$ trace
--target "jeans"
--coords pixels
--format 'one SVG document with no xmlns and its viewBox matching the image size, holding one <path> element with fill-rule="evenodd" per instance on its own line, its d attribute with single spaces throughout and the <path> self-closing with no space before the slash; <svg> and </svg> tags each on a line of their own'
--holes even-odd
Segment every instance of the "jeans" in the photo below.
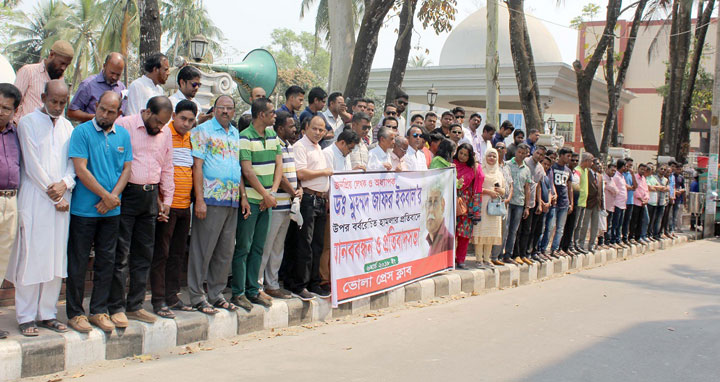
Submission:
<svg viewBox="0 0 720 382">
<path fill-rule="evenodd" d="M 641 230 L 640 234 L 641 238 L 647 238 L 648 227 L 649 223 L 649 219 L 648 206 L 644 206 L 641 211 Z"/>
<path fill-rule="evenodd" d="M 260 204 L 250 203 L 250 214 L 246 219 L 241 216 L 238 217 L 235 248 L 232 263 L 232 275 L 231 288 L 233 297 L 243 295 L 254 297 L 258 295 L 260 290 L 259 279 L 261 264 L 272 212 L 271 208 L 260 211 Z"/>
<path fill-rule="evenodd" d="M 628 240 L 638 240 L 642 238 L 642 223 L 645 207 L 643 206 L 637 206 L 633 205 L 632 212 L 631 220 L 629 224 L 628 231 Z"/>
<path fill-rule="evenodd" d="M 179 301 L 178 294 L 180 290 L 180 281 L 182 269 L 187 258 L 186 253 L 190 227 L 191 215 L 190 207 L 182 209 L 171 208 L 168 222 L 156 222 L 156 231 L 154 252 L 150 272 L 150 280 L 152 295 L 152 305 L 157 308 L 165 304 L 170 306 L 174 305 Z"/>
<path fill-rule="evenodd" d="M 515 252 L 517 256 L 526 257 L 528 253 L 533 251 L 532 241 L 534 229 L 534 225 L 535 223 L 534 219 L 536 208 L 530 208 L 528 217 L 521 220 L 518 230 L 515 248 Z"/>
<path fill-rule="evenodd" d="M 632 237 L 630 230 L 632 225 L 630 224 L 633 214 L 635 207 L 633 204 L 627 204 L 623 219 L 622 230 L 622 240 L 625 241 L 630 240 Z"/>
<path fill-rule="evenodd" d="M 496 260 L 503 257 L 504 244 L 506 240 L 508 231 L 508 227 L 509 219 L 507 214 L 502 221 L 502 237 L 501 244 L 492 246 L 492 260 Z"/>
<path fill-rule="evenodd" d="M 664 213 L 666 206 L 657 206 L 656 209 L 653 223 L 652 228 L 652 236 L 659 239 L 663 233 L 661 229 Z"/>
<path fill-rule="evenodd" d="M 304 193 L 301 200 L 300 211 L 303 218 L 303 224 L 300 229 L 297 242 L 296 257 L 292 268 L 290 280 L 286 288 L 295 293 L 299 293 L 306 288 L 314 288 L 320 286 L 322 280 L 319 273 L 319 266 L 324 244 L 325 225 L 327 222 L 327 202 L 324 198 L 314 195 L 308 193 Z"/>
<path fill-rule="evenodd" d="M 619 211 L 619 209 L 615 209 L 617 210 L 610 212 L 611 211 L 606 211 L 608 215 L 607 214 L 606 221 L 606 230 L 604 235 L 602 235 L 603 243 L 606 244 L 614 244 L 613 241 L 613 236 L 612 232 L 613 228 L 612 223 L 616 212 L 615 211 Z"/>
<path fill-rule="evenodd" d="M 90 301 L 90 315 L 108 313 L 108 301 L 115 260 L 117 239 L 119 227 L 119 216 L 105 217 L 83 217 L 71 214 L 67 256 L 68 264 L 66 284 L 66 310 L 68 319 L 85 314 L 83 303 L 86 273 L 89 261 L 91 249 L 94 243 L 93 278 L 93 288 Z"/>
<path fill-rule="evenodd" d="M 517 236 L 517 232 L 523 216 L 524 210 L 524 206 L 520 206 L 511 204 L 509 206 L 507 218 L 508 220 L 508 232 L 504 247 L 505 252 L 504 257 L 508 258 L 512 257 L 514 249 L 515 241 Z"/>
<path fill-rule="evenodd" d="M 532 213 L 527 219 L 532 219 L 532 227 L 530 235 L 529 254 L 536 254 L 540 249 L 539 242 L 543 233 L 544 229 L 545 215 L 549 213 Z"/>
<path fill-rule="evenodd" d="M 623 238 L 624 221 L 625 217 L 626 210 L 621 209 L 616 206 L 613 216 L 611 228 L 613 228 L 608 232 L 611 232 L 611 244 L 617 244 L 621 242 Z"/>
<path fill-rule="evenodd" d="M 552 234 L 555 227 L 555 221 L 558 208 L 554 206 L 545 214 L 544 223 L 543 221 L 544 228 L 542 237 L 539 244 L 538 251 L 544 252 L 547 248 L 550 241 L 550 235 Z"/>
<path fill-rule="evenodd" d="M 673 204 L 669 221 L 669 228 L 670 232 L 675 232 L 676 230 L 677 218 L 678 220 L 680 210 L 682 209 L 682 203 L 677 203 L 677 202 Z"/>
<path fill-rule="evenodd" d="M 139 186 L 129 183 L 123 192 L 116 255 L 109 302 L 109 314 L 113 314 L 124 311 L 133 312 L 141 309 L 145 298 L 146 288 L 153 255 L 155 235 L 155 229 L 158 213 L 158 190 L 156 186 L 153 191 L 145 191 Z M 126 280 L 129 272 L 129 287 L 127 297 L 125 293 Z"/>
<path fill-rule="evenodd" d="M 563 237 L 567 219 L 568 215 L 569 207 L 559 208 L 553 207 L 554 212 L 550 212 L 554 214 L 554 218 L 550 220 L 550 228 L 546 228 L 546 232 L 552 232 L 553 228 L 555 228 L 555 231 L 551 245 L 551 251 L 556 251 L 560 246 L 561 240 Z M 548 243 L 549 241 L 549 235 L 548 237 Z"/>
<path fill-rule="evenodd" d="M 577 218 L 577 210 L 575 207 L 571 213 L 567 214 L 565 222 L 563 234 L 562 234 L 559 248 L 564 251 L 568 251 L 572 247 L 574 247 L 572 240 L 574 233 L 575 225 Z M 556 241 L 553 239 L 553 243 Z"/>
</svg>

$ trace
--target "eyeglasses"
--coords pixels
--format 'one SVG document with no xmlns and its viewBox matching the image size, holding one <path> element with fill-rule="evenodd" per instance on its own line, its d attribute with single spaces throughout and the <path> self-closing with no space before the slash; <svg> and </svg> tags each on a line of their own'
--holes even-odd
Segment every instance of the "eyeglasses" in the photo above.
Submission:
<svg viewBox="0 0 720 382">
<path fill-rule="evenodd" d="M 199 82 L 193 82 L 191 83 L 192 87 L 197 88 L 199 88 L 202 84 Z"/>
<path fill-rule="evenodd" d="M 418 133 L 414 133 L 410 135 L 414 138 L 417 138 L 422 136 L 422 134 Z"/>
<path fill-rule="evenodd" d="M 405 106 L 408 105 L 408 102 L 404 101 L 397 101 L 397 104 Z"/>
<path fill-rule="evenodd" d="M 465 117 L 465 115 L 455 115 L 455 118 L 458 119 L 464 119 Z"/>
<path fill-rule="evenodd" d="M 385 113 L 389 115 L 389 116 L 393 116 L 397 115 L 397 112 L 392 111 L 389 111 Z"/>
<path fill-rule="evenodd" d="M 504 150 L 507 148 L 504 146 L 496 146 L 496 150 Z"/>
<path fill-rule="evenodd" d="M 364 125 L 366 126 L 362 126 L 362 128 L 364 131 L 369 130 L 371 129 L 371 125 Z"/>
<path fill-rule="evenodd" d="M 462 131 L 452 131 L 451 133 L 458 135 L 461 135 L 462 133 Z"/>
<path fill-rule="evenodd" d="M 396 126 L 389 126 L 385 125 L 382 127 L 389 128 L 390 128 L 394 130 L 396 130 L 399 128 Z"/>
</svg>

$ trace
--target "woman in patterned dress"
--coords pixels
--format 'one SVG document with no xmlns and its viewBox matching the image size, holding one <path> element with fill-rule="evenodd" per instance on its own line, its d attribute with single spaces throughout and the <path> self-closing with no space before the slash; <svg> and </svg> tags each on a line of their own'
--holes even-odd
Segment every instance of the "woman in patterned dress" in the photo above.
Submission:
<svg viewBox="0 0 720 382">
<path fill-rule="evenodd" d="M 467 204 L 467 212 L 457 217 L 456 234 L 457 243 L 456 250 L 456 268 L 461 269 L 467 269 L 464 263 L 466 257 L 468 245 L 473 232 L 473 227 L 480 221 L 482 202 L 481 194 L 483 185 L 484 175 L 482 169 L 475 160 L 474 155 L 474 151 L 471 145 L 467 143 L 463 143 L 458 147 L 453 160 L 457 171 L 458 187 L 458 198 L 462 198 L 462 203 Z"/>
</svg>

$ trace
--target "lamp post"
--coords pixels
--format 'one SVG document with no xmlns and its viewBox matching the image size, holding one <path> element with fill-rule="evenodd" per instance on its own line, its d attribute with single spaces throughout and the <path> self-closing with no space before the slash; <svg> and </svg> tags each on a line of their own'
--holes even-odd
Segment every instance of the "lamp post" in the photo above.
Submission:
<svg viewBox="0 0 720 382">
<path fill-rule="evenodd" d="M 430 111 L 432 111 L 434 106 L 436 102 L 437 96 L 438 94 L 437 89 L 434 88 L 434 83 L 431 88 L 427 91 L 427 102 L 429 106 Z"/>
<path fill-rule="evenodd" d="M 547 119 L 546 123 L 548 132 L 550 135 L 554 135 L 556 130 L 557 124 L 556 120 L 551 116 L 551 117 Z"/>
<path fill-rule="evenodd" d="M 204 36 L 200 35 L 196 35 L 196 36 L 189 40 L 189 53 L 190 57 L 196 62 L 201 62 L 206 53 L 209 42 Z"/>
</svg>

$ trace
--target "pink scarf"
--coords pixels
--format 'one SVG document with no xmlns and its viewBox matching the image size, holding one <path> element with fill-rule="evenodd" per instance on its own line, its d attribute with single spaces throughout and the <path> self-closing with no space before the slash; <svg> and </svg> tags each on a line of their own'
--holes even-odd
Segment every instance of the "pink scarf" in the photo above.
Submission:
<svg viewBox="0 0 720 382">
<path fill-rule="evenodd" d="M 477 169 L 467 166 L 467 164 L 459 162 L 458 160 L 453 160 L 457 171 L 457 179 L 463 179 L 463 184 L 461 188 L 462 191 L 466 191 L 471 186 L 473 187 L 472 192 L 474 194 L 481 193 L 484 179 L 484 174 L 481 167 L 476 165 Z"/>
</svg>

